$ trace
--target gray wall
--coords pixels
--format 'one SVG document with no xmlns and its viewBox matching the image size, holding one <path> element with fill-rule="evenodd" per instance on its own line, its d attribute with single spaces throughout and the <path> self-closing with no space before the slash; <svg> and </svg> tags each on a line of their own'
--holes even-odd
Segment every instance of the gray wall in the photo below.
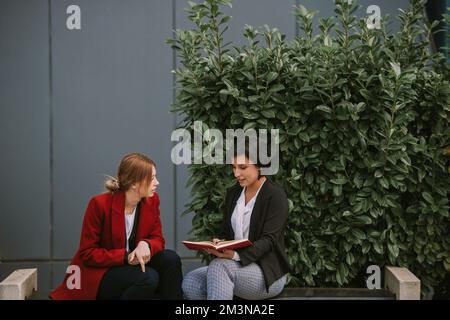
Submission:
<svg viewBox="0 0 450 320">
<path fill-rule="evenodd" d="M 199 261 L 179 243 L 190 231 L 192 215 L 180 216 L 189 197 L 189 191 L 185 186 L 187 175 L 185 166 L 174 166 L 170 160 L 170 135 L 179 119 L 168 112 L 173 96 L 174 78 L 170 71 L 178 65 L 176 57 L 163 40 L 170 37 L 172 28 L 190 28 L 183 9 L 188 3 L 180 0 L 71 0 L 0 0 L 0 222 L 0 280 L 17 268 L 39 267 L 39 289 L 47 291 L 59 284 L 71 257 L 77 248 L 83 214 L 89 198 L 102 191 L 103 174 L 115 175 L 118 162 L 125 153 L 137 151 L 148 154 L 156 161 L 160 183 L 161 212 L 167 247 L 176 250 L 182 257 L 185 272 L 199 265 Z M 290 38 L 296 34 L 296 23 L 291 13 L 293 5 L 300 3 L 320 10 L 320 15 L 329 15 L 333 12 L 332 0 L 310 1 L 236 0 L 227 12 L 234 17 L 226 39 L 242 43 L 241 33 L 245 24 L 260 26 L 266 24 L 278 28 Z M 390 12 L 394 15 L 397 7 L 407 8 L 407 0 L 398 1 L 364 0 L 359 15 L 365 15 L 365 8 L 370 4 L 379 4 L 383 14 Z M 81 6 L 81 30 L 66 30 L 66 9 L 71 3 Z"/>
</svg>

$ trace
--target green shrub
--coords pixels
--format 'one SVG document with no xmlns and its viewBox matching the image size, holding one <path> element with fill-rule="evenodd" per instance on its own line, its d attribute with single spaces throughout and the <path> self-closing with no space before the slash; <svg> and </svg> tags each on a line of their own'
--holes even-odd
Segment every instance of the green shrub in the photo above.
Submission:
<svg viewBox="0 0 450 320">
<path fill-rule="evenodd" d="M 196 26 L 193 30 L 176 30 L 174 39 L 167 41 L 176 49 L 183 67 L 176 70 L 177 92 L 173 110 L 183 115 L 185 120 L 179 126 L 192 130 L 193 121 L 203 121 L 206 127 L 224 130 L 228 128 L 280 129 L 280 170 L 274 178 L 288 193 L 290 213 L 285 238 L 288 253 L 293 269 L 289 279 L 289 286 L 345 286 L 370 264 L 406 266 L 420 278 L 425 289 L 437 285 L 450 269 L 449 158 L 445 156 L 445 148 L 450 145 L 450 88 L 443 54 L 431 54 L 428 48 L 433 26 L 428 26 L 422 16 L 424 1 L 413 1 L 410 10 L 400 13 L 401 29 L 398 33 L 387 32 L 387 18 L 382 19 L 380 29 L 368 29 L 365 19 L 358 20 L 353 14 L 358 8 L 354 1 L 336 0 L 335 17 L 320 19 L 320 34 L 313 35 L 312 24 L 313 12 L 300 5 L 295 11 L 301 36 L 289 41 L 278 30 L 266 28 L 262 31 L 247 25 L 243 34 L 249 44 L 241 46 L 222 43 L 229 18 L 221 12 L 220 6 L 229 4 L 228 0 L 207 0 L 201 4 L 190 3 L 189 18 Z M 193 212 L 193 234 L 196 239 L 206 239 L 216 234 L 221 220 L 225 190 L 235 183 L 228 165 L 189 165 L 192 194 L 186 212 Z"/>
<path fill-rule="evenodd" d="M 445 14 L 443 15 L 445 24 L 445 28 L 443 31 L 445 32 L 446 36 L 446 45 L 444 49 L 446 53 L 447 57 L 447 58 L 450 62 L 450 7 L 447 7 L 447 14 Z"/>
</svg>

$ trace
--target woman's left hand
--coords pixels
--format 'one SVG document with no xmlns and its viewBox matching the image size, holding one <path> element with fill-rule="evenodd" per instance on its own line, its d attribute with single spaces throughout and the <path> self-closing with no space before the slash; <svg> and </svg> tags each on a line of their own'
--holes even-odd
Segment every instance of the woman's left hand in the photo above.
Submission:
<svg viewBox="0 0 450 320">
<path fill-rule="evenodd" d="M 233 250 L 224 250 L 223 252 L 213 249 L 205 249 L 205 250 L 207 253 L 215 255 L 216 257 L 228 259 L 232 259 L 234 256 L 235 251 Z"/>
</svg>

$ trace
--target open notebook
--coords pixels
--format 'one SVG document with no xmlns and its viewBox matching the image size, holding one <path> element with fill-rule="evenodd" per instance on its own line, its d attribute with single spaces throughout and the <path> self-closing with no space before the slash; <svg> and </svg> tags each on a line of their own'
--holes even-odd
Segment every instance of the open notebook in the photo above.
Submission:
<svg viewBox="0 0 450 320">
<path fill-rule="evenodd" d="M 210 248 L 210 249 L 223 250 L 233 250 L 249 246 L 253 245 L 252 244 L 252 242 L 247 239 L 243 239 L 239 240 L 226 240 L 218 242 L 214 244 L 210 241 L 197 241 L 199 242 L 191 241 L 182 241 L 183 244 L 188 248 L 192 250 L 200 250 Z"/>
</svg>

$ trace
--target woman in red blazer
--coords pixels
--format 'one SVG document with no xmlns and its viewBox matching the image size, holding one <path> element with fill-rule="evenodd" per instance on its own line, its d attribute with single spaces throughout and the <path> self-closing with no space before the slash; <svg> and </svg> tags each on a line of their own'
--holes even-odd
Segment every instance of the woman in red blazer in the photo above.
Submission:
<svg viewBox="0 0 450 320">
<path fill-rule="evenodd" d="M 134 153 L 125 156 L 120 163 L 118 171 L 118 179 L 111 178 L 104 183 L 109 192 L 95 196 L 90 200 L 84 217 L 79 248 L 72 260 L 70 269 L 73 273 L 67 274 L 61 285 L 50 294 L 51 299 L 153 299 L 155 292 L 163 299 L 182 299 L 181 287 L 182 275 L 180 257 L 173 251 L 164 249 L 165 242 L 162 234 L 159 207 L 160 201 L 156 189 L 159 183 L 156 177 L 156 167 L 153 161 L 144 155 Z"/>
</svg>

